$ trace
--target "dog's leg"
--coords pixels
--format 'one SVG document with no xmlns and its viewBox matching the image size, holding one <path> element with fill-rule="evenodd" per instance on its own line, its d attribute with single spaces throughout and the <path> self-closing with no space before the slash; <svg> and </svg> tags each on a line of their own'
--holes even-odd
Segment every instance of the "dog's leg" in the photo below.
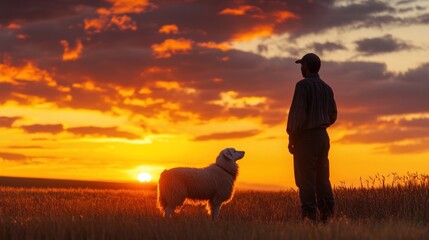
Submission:
<svg viewBox="0 0 429 240">
<path fill-rule="evenodd" d="M 217 221 L 219 217 L 220 208 L 221 206 L 221 202 L 213 201 L 212 200 L 208 203 L 210 204 L 210 208 L 212 219 L 213 221 Z"/>
<path fill-rule="evenodd" d="M 172 215 L 174 213 L 174 209 L 170 207 L 166 207 L 164 210 L 164 217 L 165 219 L 169 219 Z"/>
</svg>

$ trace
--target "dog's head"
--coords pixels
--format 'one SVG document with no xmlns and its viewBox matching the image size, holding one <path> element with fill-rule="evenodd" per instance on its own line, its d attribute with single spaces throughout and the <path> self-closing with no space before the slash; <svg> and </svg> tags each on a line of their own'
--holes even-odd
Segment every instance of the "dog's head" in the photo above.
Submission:
<svg viewBox="0 0 429 240">
<path fill-rule="evenodd" d="M 236 162 L 244 157 L 245 153 L 244 151 L 238 151 L 233 148 L 226 148 L 220 152 L 216 160 L 216 164 L 219 164 L 224 167 L 232 166 L 236 166 Z"/>
</svg>

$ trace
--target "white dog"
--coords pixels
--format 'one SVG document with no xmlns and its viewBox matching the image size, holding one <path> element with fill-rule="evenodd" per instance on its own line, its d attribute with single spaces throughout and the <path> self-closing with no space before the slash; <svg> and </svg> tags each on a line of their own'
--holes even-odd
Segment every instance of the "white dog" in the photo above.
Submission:
<svg viewBox="0 0 429 240">
<path fill-rule="evenodd" d="M 233 148 L 226 148 L 220 152 L 215 163 L 205 168 L 175 168 L 168 170 L 164 170 L 161 174 L 158 186 L 158 206 L 163 211 L 165 218 L 169 218 L 178 206 L 182 205 L 186 198 L 194 200 L 208 200 L 208 208 L 214 221 L 218 219 L 220 208 L 222 204 L 232 199 L 234 183 L 238 174 L 238 166 L 236 161 L 244 157 L 245 151 L 237 151 Z"/>
</svg>

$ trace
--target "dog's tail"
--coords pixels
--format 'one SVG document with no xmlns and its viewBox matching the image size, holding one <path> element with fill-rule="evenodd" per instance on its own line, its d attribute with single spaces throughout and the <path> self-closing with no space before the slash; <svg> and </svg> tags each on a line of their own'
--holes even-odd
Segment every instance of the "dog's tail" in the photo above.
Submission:
<svg viewBox="0 0 429 240">
<path fill-rule="evenodd" d="M 157 207 L 162 210 L 166 210 L 165 209 L 168 205 L 167 206 L 166 193 L 166 187 L 168 184 L 168 170 L 165 170 L 161 173 L 158 184 L 158 189 L 157 193 L 158 193 L 157 199 L 158 199 L 157 203 Z"/>
</svg>

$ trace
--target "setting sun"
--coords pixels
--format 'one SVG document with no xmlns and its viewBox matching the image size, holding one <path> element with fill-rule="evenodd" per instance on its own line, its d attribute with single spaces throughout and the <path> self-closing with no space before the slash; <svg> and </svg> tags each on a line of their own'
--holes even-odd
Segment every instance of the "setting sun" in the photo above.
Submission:
<svg viewBox="0 0 429 240">
<path fill-rule="evenodd" d="M 152 178 L 152 177 L 149 173 L 145 172 L 140 173 L 137 177 L 138 181 L 141 182 L 150 182 Z"/>
</svg>

